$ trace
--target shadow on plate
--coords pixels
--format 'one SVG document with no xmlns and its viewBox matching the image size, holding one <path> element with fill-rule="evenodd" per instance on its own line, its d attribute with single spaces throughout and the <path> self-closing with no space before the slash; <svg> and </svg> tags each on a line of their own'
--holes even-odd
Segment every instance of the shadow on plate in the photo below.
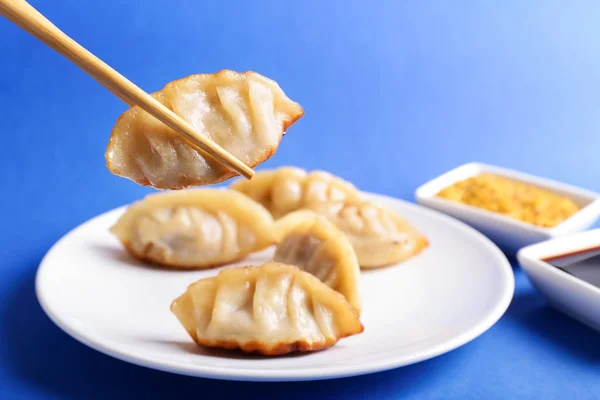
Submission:
<svg viewBox="0 0 600 400">
<path fill-rule="evenodd" d="M 188 341 L 179 341 L 150 338 L 137 338 L 137 339 L 148 343 L 157 344 L 177 350 L 182 350 L 188 353 L 219 358 L 253 360 L 258 360 L 271 359 L 274 357 L 264 356 L 257 354 L 246 354 L 239 350 L 230 350 L 214 348 L 203 348 L 195 344 L 191 339 Z M 276 357 L 274 358 L 279 358 L 283 357 L 288 358 L 297 358 L 309 356 L 309 355 L 315 353 L 305 352 L 297 352 Z"/>
<path fill-rule="evenodd" d="M 600 348 L 597 344 L 599 337 L 599 333 L 583 324 L 556 310 L 548 305 L 540 294 L 532 289 L 526 292 L 520 291 L 516 292 L 510 307 L 505 316 L 514 320 L 539 336 L 539 340 L 545 341 L 550 346 L 555 347 L 557 351 L 567 353 L 584 361 L 594 363 L 600 363 Z"/>
<path fill-rule="evenodd" d="M 208 393 L 219 393 L 219 398 L 261 397 L 268 398 L 285 391 L 287 399 L 303 398 L 316 395 L 337 398 L 361 397 L 361 395 L 375 398 L 388 393 L 417 395 L 431 385 L 452 371 L 466 353 L 462 348 L 440 357 L 410 366 L 380 373 L 356 377 L 324 381 L 267 383 L 233 382 L 202 379 L 161 372 L 120 361 L 93 350 L 71 338 L 52 323 L 43 312 L 36 299 L 34 289 L 34 276 L 39 260 L 31 261 L 13 267 L 21 272 L 20 281 L 11 283 L 14 290 L 7 294 L 0 318 L 7 329 L 0 332 L 0 362 L 11 380 L 17 385 L 31 388 L 42 397 L 80 398 L 162 398 L 176 396 L 180 398 L 193 397 Z"/>
<path fill-rule="evenodd" d="M 124 249 L 119 247 L 104 245 L 96 245 L 98 244 L 92 246 L 92 251 L 98 253 L 100 257 L 112 259 L 125 266 L 128 268 L 132 267 L 146 270 L 163 271 L 176 273 L 187 272 L 193 272 L 202 271 L 202 269 L 191 269 L 168 267 L 163 266 L 159 264 L 154 264 L 150 262 L 144 262 L 135 258 Z M 243 260 L 233 263 L 227 266 L 236 266 L 259 265 L 269 260 L 269 258 L 265 256 L 263 252 L 260 252 L 251 254 Z"/>
</svg>

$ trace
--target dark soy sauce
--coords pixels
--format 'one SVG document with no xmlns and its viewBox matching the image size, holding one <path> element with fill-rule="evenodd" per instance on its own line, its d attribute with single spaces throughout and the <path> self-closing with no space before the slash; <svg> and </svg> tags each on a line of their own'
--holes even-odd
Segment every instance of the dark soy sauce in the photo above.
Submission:
<svg viewBox="0 0 600 400">
<path fill-rule="evenodd" d="M 600 288 L 600 246 L 597 246 L 550 257 L 543 259 L 542 261 L 546 262 L 575 277 Z"/>
</svg>

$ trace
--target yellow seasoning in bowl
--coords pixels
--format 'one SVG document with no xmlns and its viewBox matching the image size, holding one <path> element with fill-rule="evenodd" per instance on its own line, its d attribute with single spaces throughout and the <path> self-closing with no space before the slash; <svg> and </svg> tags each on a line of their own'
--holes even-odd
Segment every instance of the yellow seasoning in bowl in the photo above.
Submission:
<svg viewBox="0 0 600 400">
<path fill-rule="evenodd" d="M 441 190 L 437 195 L 437 197 L 473 206 L 498 213 L 520 221 L 547 228 L 556 226 L 577 212 L 581 208 L 570 199 L 525 183 L 492 174 L 481 174 L 458 182 Z"/>
</svg>

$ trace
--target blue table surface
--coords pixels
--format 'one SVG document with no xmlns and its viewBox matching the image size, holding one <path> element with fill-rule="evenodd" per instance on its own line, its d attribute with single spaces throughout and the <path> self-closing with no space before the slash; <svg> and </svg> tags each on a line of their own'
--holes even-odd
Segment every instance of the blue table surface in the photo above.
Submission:
<svg viewBox="0 0 600 400">
<path fill-rule="evenodd" d="M 600 3 L 591 0 L 566 3 L 559 1 L 448 2 L 336 1 L 195 1 L 41 0 L 31 2 L 66 32 L 147 91 L 159 90 L 167 82 L 193 73 L 251 69 L 277 80 L 289 96 L 303 105 L 307 114 L 289 131 L 276 155 L 263 166 L 272 167 L 287 164 L 328 170 L 350 180 L 362 189 L 412 200 L 415 189 L 425 181 L 464 162 L 479 161 L 505 166 L 600 191 L 598 160 L 600 140 Z M 113 123 L 127 107 L 76 67 L 5 20 L 0 20 L 0 128 L 4 149 L 1 161 L 0 295 L 0 399 L 94 398 L 227 397 L 284 396 L 288 398 L 418 398 L 509 399 L 600 398 L 600 338 L 597 333 L 548 307 L 517 266 L 515 298 L 503 318 L 481 337 L 451 353 L 408 367 L 360 377 L 307 383 L 240 383 L 205 380 L 169 374 L 127 364 L 94 351 L 68 337 L 44 315 L 34 296 L 34 275 L 43 255 L 64 233 L 97 214 L 139 198 L 150 191 L 110 174 L 104 166 L 104 151 Z"/>
</svg>

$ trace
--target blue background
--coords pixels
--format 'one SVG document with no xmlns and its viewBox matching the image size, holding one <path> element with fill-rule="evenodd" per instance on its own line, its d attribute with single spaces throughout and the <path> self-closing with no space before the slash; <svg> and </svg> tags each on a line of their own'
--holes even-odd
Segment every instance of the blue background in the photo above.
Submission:
<svg viewBox="0 0 600 400">
<path fill-rule="evenodd" d="M 222 69 L 255 70 L 278 81 L 290 97 L 303 105 L 307 114 L 289 131 L 276 155 L 265 166 L 289 164 L 328 170 L 354 182 L 359 188 L 412 200 L 416 186 L 463 162 L 481 161 L 513 168 L 600 191 L 597 166 L 600 141 L 600 3 L 593 1 L 503 1 L 455 2 L 280 1 L 42 0 L 31 2 L 72 37 L 148 91 L 158 90 L 167 82 L 196 72 L 212 72 Z M 139 198 L 149 190 L 109 174 L 104 165 L 104 150 L 114 121 L 127 107 L 76 67 L 5 20 L 0 20 L 0 127 L 3 148 L 0 165 L 2 227 L 0 235 L 0 397 L 47 398 L 189 397 L 269 395 L 358 398 L 562 398 L 600 398 L 600 350 L 598 334 L 549 308 L 517 268 L 515 297 L 505 316 L 487 333 L 456 351 L 416 365 L 374 375 L 323 382 L 267 384 L 221 382 L 177 376 L 130 365 L 91 350 L 62 333 L 43 313 L 34 296 L 34 274 L 42 256 L 61 235 L 94 215 Z"/>
</svg>

